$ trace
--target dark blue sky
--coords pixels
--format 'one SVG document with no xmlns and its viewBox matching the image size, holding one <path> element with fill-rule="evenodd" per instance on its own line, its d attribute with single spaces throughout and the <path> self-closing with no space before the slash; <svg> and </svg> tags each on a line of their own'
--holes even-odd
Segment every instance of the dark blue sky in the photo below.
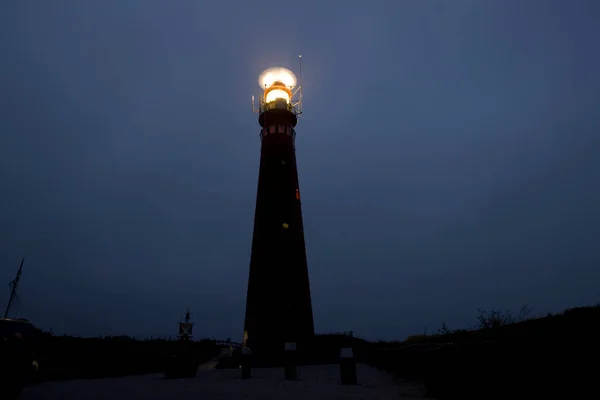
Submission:
<svg viewBox="0 0 600 400">
<path fill-rule="evenodd" d="M 477 308 L 497 307 L 515 310 L 527 303 L 537 314 L 599 301 L 600 257 L 600 74 L 600 3 L 594 0 L 310 1 L 257 4 L 249 1 L 40 1 L 3 2 L 0 18 L 0 283 L 11 281 L 22 255 L 27 257 L 17 312 L 42 327 L 80 335 L 125 334 L 142 336 L 174 334 L 179 317 L 191 306 L 200 336 L 241 338 L 242 333 L 260 149 L 258 122 L 250 107 L 250 95 L 258 94 L 257 75 L 268 66 L 281 65 L 297 70 L 297 53 L 303 53 L 304 114 L 298 126 L 297 151 L 316 328 L 319 332 L 349 330 L 369 339 L 401 339 L 410 334 L 436 330 L 444 320 L 452 329 L 474 324 Z"/>
</svg>

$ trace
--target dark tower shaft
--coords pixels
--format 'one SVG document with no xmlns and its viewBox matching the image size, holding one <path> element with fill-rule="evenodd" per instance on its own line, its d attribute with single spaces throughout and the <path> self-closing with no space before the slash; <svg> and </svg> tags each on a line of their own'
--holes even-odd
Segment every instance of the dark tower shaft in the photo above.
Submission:
<svg viewBox="0 0 600 400">
<path fill-rule="evenodd" d="M 261 137 L 262 143 L 249 279 L 248 284 L 244 335 L 247 345 L 258 358 L 275 356 L 282 351 L 285 342 L 296 342 L 299 349 L 314 336 L 313 317 L 304 236 L 294 141 L 297 118 L 295 114 L 279 102 L 260 113 Z"/>
</svg>

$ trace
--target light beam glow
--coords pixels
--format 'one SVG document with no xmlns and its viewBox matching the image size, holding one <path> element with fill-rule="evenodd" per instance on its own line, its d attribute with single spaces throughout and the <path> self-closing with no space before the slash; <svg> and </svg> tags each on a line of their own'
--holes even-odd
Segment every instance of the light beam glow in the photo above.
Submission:
<svg viewBox="0 0 600 400">
<path fill-rule="evenodd" d="M 297 79 L 293 72 L 288 69 L 281 67 L 275 67 L 264 70 L 259 77 L 258 82 L 262 90 L 269 87 L 274 83 L 278 81 L 282 83 L 290 89 L 296 86 Z"/>
</svg>

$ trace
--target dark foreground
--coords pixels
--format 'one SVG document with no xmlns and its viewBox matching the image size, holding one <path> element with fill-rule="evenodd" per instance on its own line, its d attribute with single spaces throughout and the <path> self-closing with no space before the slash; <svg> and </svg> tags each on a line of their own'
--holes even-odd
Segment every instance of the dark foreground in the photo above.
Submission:
<svg viewBox="0 0 600 400">
<path fill-rule="evenodd" d="M 205 399 L 236 400 L 240 399 L 259 400 L 268 399 L 281 400 L 326 400 L 362 399 L 366 400 L 409 399 L 422 398 L 424 391 L 421 387 L 408 384 L 398 384 L 390 374 L 377 371 L 377 369 L 362 364 L 358 365 L 359 385 L 353 386 L 344 386 L 339 383 L 339 365 L 327 365 L 307 367 L 299 367 L 298 381 L 285 381 L 281 368 L 254 369 L 252 379 L 244 380 L 240 379 L 240 371 L 235 369 L 215 370 L 207 370 L 201 367 L 196 378 L 173 380 L 164 380 L 162 374 L 147 375 L 121 378 L 48 382 L 28 387 L 23 393 L 22 400 L 76 400 L 167 399 L 172 400 Z"/>
<path fill-rule="evenodd" d="M 483 329 L 471 331 L 445 331 L 440 334 L 402 343 L 372 343 L 347 336 L 325 335 L 318 338 L 309 357 L 312 364 L 330 364 L 339 362 L 339 348 L 352 346 L 357 361 L 388 373 L 400 380 L 423 383 L 429 397 L 441 399 L 486 399 L 558 397 L 573 398 L 600 398 L 599 388 L 595 385 L 600 354 L 600 307 L 587 307 L 568 310 L 562 314 L 517 322 L 491 324 Z M 162 387 L 180 390 L 176 383 L 161 383 L 170 359 L 182 349 L 176 341 L 137 341 L 126 337 L 89 339 L 43 334 L 37 339 L 36 356 L 40 366 L 33 383 L 27 391 L 31 396 L 41 396 L 42 391 L 82 390 L 75 381 L 60 386 L 57 380 L 86 380 L 91 379 L 154 373 L 156 382 L 147 376 L 138 378 L 145 384 L 155 387 L 157 391 Z M 214 341 L 191 342 L 185 350 L 200 364 L 213 359 L 219 354 L 219 348 Z M 211 367 L 235 368 L 222 371 L 224 377 L 236 379 L 240 376 L 239 361 L 234 358 L 227 363 L 212 363 Z M 107 380 L 112 392 L 134 390 L 136 377 L 125 380 Z M 314 378 L 333 381 L 340 378 L 329 374 L 330 378 Z M 305 372 L 320 367 L 301 367 Z M 86 388 L 101 384 L 85 384 Z M 174 380 L 171 382 L 187 382 L 187 380 Z M 102 388 L 98 388 L 98 393 L 104 393 Z M 201 368 L 203 375 L 207 368 Z"/>
</svg>

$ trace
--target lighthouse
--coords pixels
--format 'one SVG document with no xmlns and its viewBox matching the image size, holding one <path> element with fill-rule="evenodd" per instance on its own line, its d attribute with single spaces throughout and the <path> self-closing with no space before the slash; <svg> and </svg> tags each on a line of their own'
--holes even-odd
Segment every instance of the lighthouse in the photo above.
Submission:
<svg viewBox="0 0 600 400">
<path fill-rule="evenodd" d="M 246 305 L 244 332 L 244 345 L 250 348 L 254 360 L 279 360 L 286 345 L 292 343 L 302 352 L 314 336 L 314 328 L 301 205 L 301 199 L 295 151 L 296 129 L 298 118 L 302 111 L 302 89 L 293 73 L 285 68 L 276 67 L 265 70 L 258 78 L 262 93 L 256 106 L 253 97 L 253 110 L 257 113 L 260 126 L 261 151 L 251 256 Z"/>
</svg>

